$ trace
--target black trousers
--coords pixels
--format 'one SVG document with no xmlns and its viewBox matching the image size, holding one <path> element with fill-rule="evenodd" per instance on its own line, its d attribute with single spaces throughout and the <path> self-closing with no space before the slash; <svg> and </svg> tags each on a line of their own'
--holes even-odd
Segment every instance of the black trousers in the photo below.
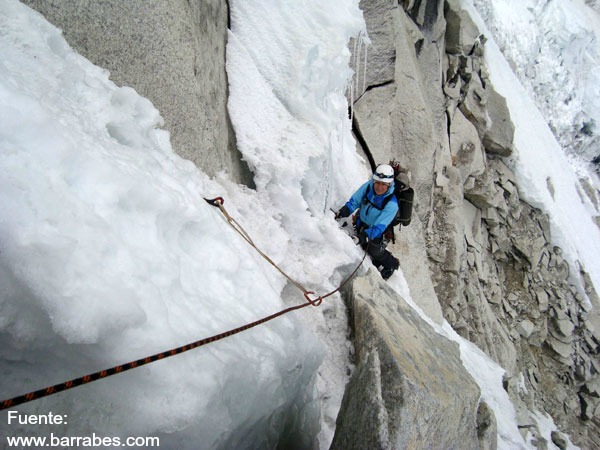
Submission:
<svg viewBox="0 0 600 450">
<path fill-rule="evenodd" d="M 369 241 L 366 247 L 367 252 L 371 258 L 374 265 L 378 268 L 381 266 L 385 269 L 397 270 L 399 266 L 399 262 L 386 248 L 387 244 L 383 238 L 377 238 Z"/>
</svg>

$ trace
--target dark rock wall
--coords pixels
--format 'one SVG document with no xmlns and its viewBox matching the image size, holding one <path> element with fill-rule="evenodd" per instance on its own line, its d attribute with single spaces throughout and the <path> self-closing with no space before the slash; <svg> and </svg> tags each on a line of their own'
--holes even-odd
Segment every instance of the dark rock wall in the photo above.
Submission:
<svg viewBox="0 0 600 450">
<path fill-rule="evenodd" d="M 227 171 L 233 180 L 252 186 L 252 177 L 236 148 L 235 137 L 227 111 L 227 79 L 225 69 L 225 49 L 227 37 L 228 13 L 227 2 L 220 0 L 171 0 L 155 1 L 133 0 L 107 0 L 96 2 L 80 0 L 23 0 L 25 4 L 42 13 L 49 21 L 62 30 L 67 42 L 76 50 L 95 64 L 110 71 L 110 77 L 116 84 L 129 86 L 152 101 L 165 119 L 164 128 L 170 132 L 173 150 L 181 156 L 192 161 L 211 176 L 222 170 Z"/>
</svg>

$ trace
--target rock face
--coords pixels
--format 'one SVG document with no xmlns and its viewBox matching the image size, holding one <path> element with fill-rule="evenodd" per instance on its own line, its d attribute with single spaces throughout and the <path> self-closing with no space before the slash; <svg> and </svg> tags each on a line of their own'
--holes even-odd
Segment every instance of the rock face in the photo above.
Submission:
<svg viewBox="0 0 600 450">
<path fill-rule="evenodd" d="M 479 406 L 480 389 L 462 365 L 457 344 L 440 336 L 372 270 L 367 275 L 354 281 L 349 298 L 349 308 L 355 333 L 356 367 L 345 393 L 331 449 L 403 449 L 448 448 L 479 449 L 478 418 L 481 431 L 489 424 L 490 416 L 486 406 Z"/>
<path fill-rule="evenodd" d="M 227 110 L 227 82 L 225 68 L 225 50 L 227 31 L 228 7 L 226 2 L 219 0 L 187 1 L 183 0 L 167 0 L 158 2 L 109 0 L 100 2 L 83 2 L 75 0 L 23 0 L 25 4 L 40 12 L 52 23 L 63 30 L 65 38 L 72 47 L 95 64 L 109 70 L 111 79 L 117 84 L 131 86 L 154 103 L 165 120 L 165 127 L 171 134 L 171 143 L 175 152 L 192 161 L 210 175 L 226 170 L 234 180 L 252 186 L 252 178 L 236 147 L 235 138 Z"/>
<path fill-rule="evenodd" d="M 402 230 L 392 251 L 398 255 L 414 301 L 437 323 L 447 320 L 457 332 L 480 347 L 507 371 L 506 387 L 516 407 L 520 429 L 534 436 L 539 448 L 546 448 L 531 412 L 537 410 L 550 414 L 558 425 L 581 448 L 600 448 L 600 319 L 590 309 L 583 295 L 599 306 L 600 300 L 582 267 L 569 267 L 552 241 L 546 216 L 520 199 L 519 186 L 503 158 L 512 154 L 514 128 L 504 99 L 496 93 L 487 76 L 483 58 L 486 40 L 456 0 L 361 0 L 371 42 L 364 90 L 353 98 L 354 126 L 364 151 L 376 164 L 394 158 L 411 171 L 415 197 L 412 225 Z M 108 0 L 100 2 L 69 0 L 22 0 L 64 31 L 68 43 L 97 65 L 107 68 L 116 84 L 132 86 L 156 105 L 163 115 L 176 152 L 193 161 L 210 175 L 225 169 L 232 179 L 252 186 L 251 177 L 237 150 L 226 107 L 225 47 L 227 28 L 227 1 L 215 0 L 166 0 L 158 2 Z M 455 345 L 439 336 L 374 274 L 355 281 L 349 301 L 356 341 L 357 365 L 344 399 L 332 448 L 496 448 L 495 420 L 490 409 L 479 401 L 478 389 L 463 368 Z M 551 439 L 558 448 L 566 448 L 565 437 L 555 431 Z M 579 292 L 570 282 L 574 277 L 580 279 L 586 293 Z"/>
<path fill-rule="evenodd" d="M 569 267 L 561 255 L 561 249 L 553 245 L 547 217 L 521 199 L 515 177 L 501 159 L 512 154 L 514 127 L 505 101 L 490 84 L 483 58 L 486 40 L 457 0 L 390 3 L 384 0 L 361 1 L 369 33 L 376 30 L 367 66 L 367 86 L 354 105 L 355 123 L 363 139 L 362 146 L 376 164 L 394 158 L 411 171 L 415 195 L 415 221 L 398 234 L 398 243 L 391 249 L 399 256 L 413 299 L 437 322 L 435 302 L 439 302 L 443 318 L 461 335 L 473 342 L 507 370 L 507 388 L 517 410 L 520 429 L 533 435 L 540 448 L 545 448 L 531 411 L 546 411 L 574 442 L 584 448 L 600 448 L 599 336 L 600 325 L 584 299 L 584 294 L 596 305 L 598 297 L 582 268 Z M 389 361 L 375 343 L 359 357 L 356 379 L 384 380 L 371 394 L 387 390 L 382 361 Z M 363 349 L 359 328 L 371 327 L 377 312 L 388 311 L 376 302 L 376 293 L 368 307 L 360 304 L 355 307 L 368 317 L 369 324 L 355 321 L 358 345 Z M 377 327 L 392 335 L 381 340 L 399 338 L 401 332 L 379 320 Z M 367 419 L 379 424 L 389 420 L 389 409 Z M 587 292 L 579 292 L 570 282 L 578 276 Z M 377 427 L 387 433 L 371 439 L 390 439 L 390 427 Z M 339 425 L 353 424 L 356 418 L 340 418 Z M 425 246 L 426 256 L 415 250 L 415 245 Z M 421 288 L 433 282 L 434 292 Z M 385 69 L 386 61 L 394 67 L 393 73 Z M 565 442 L 558 432 L 555 442 Z M 391 383 L 402 381 L 400 373 Z M 387 40 L 381 30 L 389 30 Z"/>
</svg>

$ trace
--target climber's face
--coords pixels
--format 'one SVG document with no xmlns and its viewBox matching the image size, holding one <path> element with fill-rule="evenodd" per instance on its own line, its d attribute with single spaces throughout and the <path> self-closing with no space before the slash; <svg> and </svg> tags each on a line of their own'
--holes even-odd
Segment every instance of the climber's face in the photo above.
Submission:
<svg viewBox="0 0 600 450">
<path fill-rule="evenodd" d="M 389 188 L 389 185 L 385 183 L 377 181 L 375 181 L 373 185 L 374 185 L 374 190 L 376 195 L 382 195 L 386 193 Z"/>
</svg>

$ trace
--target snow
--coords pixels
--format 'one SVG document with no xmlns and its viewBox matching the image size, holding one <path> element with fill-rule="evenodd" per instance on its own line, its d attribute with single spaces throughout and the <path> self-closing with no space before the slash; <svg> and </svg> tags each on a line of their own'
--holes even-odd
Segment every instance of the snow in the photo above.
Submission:
<svg viewBox="0 0 600 450">
<path fill-rule="evenodd" d="M 248 323 L 282 309 L 283 280 L 227 226 L 218 210 L 201 200 L 219 193 L 230 199 L 227 189 L 241 190 L 228 184 L 219 184 L 173 153 L 158 111 L 131 88 L 119 88 L 108 80 L 108 73 L 71 51 L 58 30 L 23 5 L 3 0 L 0 4 L 0 148 L 0 268 L 1 391 L 5 398 L 169 349 Z M 107 435 L 128 436 L 162 434 L 163 446 L 180 437 L 176 432 L 200 437 L 208 448 L 228 445 L 229 429 L 239 429 L 249 445 L 272 446 L 280 428 L 292 420 L 307 422 L 306 428 L 318 427 L 318 411 L 306 397 L 324 353 L 311 333 L 292 314 L 250 332 L 235 341 L 226 341 L 97 383 L 23 406 L 24 412 L 66 412 L 71 418 L 68 432 L 81 435 L 97 430 Z M 274 240 L 287 241 L 275 221 L 254 210 L 255 225 L 261 224 Z M 257 205 L 251 193 L 237 192 L 237 205 Z M 11 436 L 31 431 L 11 424 Z M 197 448 L 192 438 L 178 448 Z"/>
<path fill-rule="evenodd" d="M 495 89 L 506 98 L 512 121 L 516 125 L 514 140 L 516 151 L 510 162 L 511 168 L 515 171 L 520 187 L 520 195 L 531 204 L 541 209 L 550 216 L 552 241 L 561 247 L 571 268 L 583 267 L 590 275 L 593 284 L 598 291 L 600 280 L 600 229 L 592 219 L 600 213 L 592 201 L 582 193 L 579 177 L 587 177 L 591 183 L 600 187 L 594 174 L 588 172 L 578 159 L 568 158 L 532 99 L 515 75 L 494 40 L 490 39 L 486 45 L 486 60 L 490 74 L 490 79 Z M 572 22 L 582 14 L 575 1 L 569 8 L 553 9 L 567 24 Z M 463 0 L 463 5 L 470 13 L 486 36 L 492 36 L 470 0 Z M 520 6 L 510 17 L 516 18 L 514 23 L 519 24 L 519 17 L 528 17 Z M 501 11 L 512 11 L 512 3 L 498 2 L 505 7 Z M 585 62 L 582 66 L 582 72 L 593 71 Z M 583 288 L 576 277 L 572 277 L 573 283 L 578 284 L 583 294 Z M 511 50 L 515 54 L 521 47 L 516 43 Z M 510 20 L 503 14 L 506 25 L 496 25 L 507 27 Z M 573 91 L 572 95 L 577 101 L 579 92 Z M 560 28 L 557 33 L 566 33 L 565 29 Z M 530 32 L 535 32 L 535 27 L 529 26 Z M 600 66 L 600 59 L 592 67 Z M 587 10 L 594 16 L 593 10 Z"/>
<path fill-rule="evenodd" d="M 473 0 L 489 30 L 487 36 L 492 35 L 520 81 L 540 110 L 567 154 L 576 154 L 589 161 L 600 154 L 600 141 L 597 137 L 600 124 L 600 73 L 596 69 L 600 63 L 600 15 L 585 4 L 584 0 Z M 589 136 L 581 132 L 584 126 L 589 127 L 595 136 Z"/>
<path fill-rule="evenodd" d="M 225 174 L 213 180 L 173 153 L 158 110 L 131 88 L 114 86 L 105 72 L 71 50 L 57 29 L 17 1 L 0 1 L 0 139 L 2 150 L 0 157 L 0 281 L 1 393 L 6 398 L 185 344 L 248 323 L 305 299 L 229 228 L 219 211 L 201 199 L 222 194 L 231 215 L 238 219 L 259 247 L 307 288 L 322 293 L 334 289 L 359 261 L 359 252 L 338 229 L 328 208 L 353 189 L 341 173 L 360 181 L 368 173 L 365 164 L 355 155 L 343 93 L 349 77 L 347 40 L 362 29 L 362 16 L 355 2 L 342 2 L 326 11 L 316 2 L 312 8 L 276 8 L 280 28 L 283 56 L 264 48 L 253 55 L 241 43 L 258 28 L 268 34 L 257 2 L 233 6 L 230 58 L 239 62 L 230 70 L 230 77 L 250 84 L 243 87 L 232 82 L 232 92 L 246 88 L 241 96 L 232 95 L 231 107 L 241 147 L 256 175 L 256 192 L 229 182 Z M 320 440 L 330 440 L 349 369 L 346 313 L 338 296 L 331 296 L 318 314 L 305 309 L 228 340 L 81 388 L 22 406 L 24 412 L 69 412 L 69 433 L 81 435 L 94 431 L 117 436 L 160 435 L 163 446 L 194 449 L 200 437 L 206 448 L 274 447 L 280 434 L 296 427 L 312 440 L 323 423 Z M 299 75 L 289 70 L 280 58 L 290 58 L 302 65 Z M 273 57 L 258 68 L 252 58 Z M 29 431 L 12 424 L 11 436 Z M 239 23 L 240 10 L 249 23 Z M 325 346 L 314 337 L 321 333 Z M 324 16 L 310 15 L 317 8 Z M 271 86 L 279 79 L 279 92 Z"/>
<path fill-rule="evenodd" d="M 223 196 L 227 210 L 243 226 L 259 248 L 308 289 L 323 294 L 337 287 L 363 256 L 333 220 L 329 209 L 339 207 L 369 174 L 366 163 L 356 156 L 344 91 L 351 82 L 349 38 L 366 35 L 357 0 L 283 2 L 250 0 L 230 2 L 232 23 L 227 50 L 227 68 L 230 85 L 229 107 L 240 150 L 255 176 L 256 191 L 235 184 L 223 173 L 213 179 L 173 153 L 159 110 L 132 89 L 111 83 L 108 73 L 74 52 L 56 28 L 15 0 L 0 0 L 0 361 L 0 389 L 3 399 L 185 344 L 247 323 L 304 301 L 301 294 L 229 227 L 220 212 L 201 199 Z M 346 313 L 338 294 L 328 298 L 319 309 L 305 308 L 221 342 L 18 407 L 30 414 L 68 414 L 69 427 L 37 428 L 7 424 L 3 413 L 0 426 L 5 435 L 47 434 L 123 436 L 160 436 L 164 448 L 244 448 L 275 447 L 280 436 L 306 447 L 328 448 L 351 365 Z M 556 215 L 568 206 L 568 212 L 584 218 L 575 225 L 553 219 L 555 235 L 573 258 L 581 260 L 596 282 L 598 278 L 596 238 L 588 242 L 589 250 L 568 240 L 574 233 L 593 233 L 587 223 L 591 205 L 572 200 L 576 180 L 570 170 L 558 171 L 554 166 L 563 164 L 557 143 L 543 130 L 536 142 L 517 132 L 519 154 L 514 163 L 532 201 Z M 503 370 L 445 326 L 437 331 L 459 342 L 464 362 L 482 388 L 483 398 L 494 408 L 499 425 L 500 448 L 529 447 L 518 431 L 513 410 L 501 385 Z M 410 292 L 401 272 L 391 278 L 390 285 L 410 302 Z M 501 55 L 493 54 L 491 71 L 504 70 Z M 532 173 L 528 165 L 545 158 L 553 162 Z M 554 183 L 555 199 L 547 194 L 547 177 Z M 536 109 L 529 103 L 517 104 L 512 99 L 511 108 Z M 529 145 L 532 153 L 549 147 L 553 154 L 525 153 Z M 519 89 L 515 84 L 497 85 L 498 90 Z"/>
</svg>

